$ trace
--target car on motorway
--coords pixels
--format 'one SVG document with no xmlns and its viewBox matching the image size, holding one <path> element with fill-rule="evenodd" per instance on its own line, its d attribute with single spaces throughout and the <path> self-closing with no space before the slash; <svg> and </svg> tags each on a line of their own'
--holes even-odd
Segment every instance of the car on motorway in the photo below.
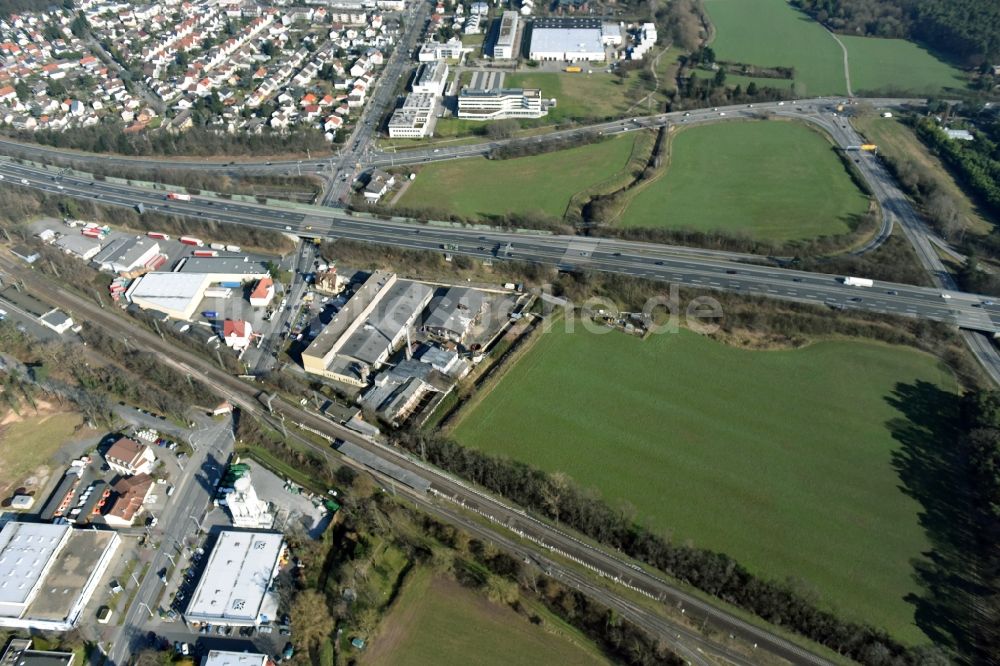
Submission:
<svg viewBox="0 0 1000 666">
<path fill-rule="evenodd" d="M 889 295 L 894 295 L 892 296 L 898 295 L 898 291 L 896 290 L 888 290 L 886 293 Z"/>
<path fill-rule="evenodd" d="M 859 297 L 853 297 L 849 299 L 851 302 L 855 302 L 858 303 L 863 302 L 863 298 Z"/>
<path fill-rule="evenodd" d="M 737 271 L 733 269 L 727 269 L 726 272 L 726 274 L 733 275 L 737 274 Z"/>
<path fill-rule="evenodd" d="M 655 264 L 659 266 L 663 266 L 664 264 L 664 262 L 662 261 L 656 261 Z"/>
<path fill-rule="evenodd" d="M 792 280 L 794 282 L 802 282 L 802 278 L 797 277 L 793 277 Z"/>
</svg>

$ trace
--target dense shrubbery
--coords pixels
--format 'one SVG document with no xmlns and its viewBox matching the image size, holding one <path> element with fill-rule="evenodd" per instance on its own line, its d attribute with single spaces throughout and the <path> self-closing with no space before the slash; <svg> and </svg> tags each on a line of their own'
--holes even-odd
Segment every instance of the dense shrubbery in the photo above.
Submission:
<svg viewBox="0 0 1000 666">
<path fill-rule="evenodd" d="M 259 135 L 242 133 L 230 134 L 197 127 L 181 133 L 153 130 L 129 134 L 118 124 L 104 123 L 90 127 L 73 129 L 63 132 L 45 130 L 10 134 L 16 139 L 60 148 L 102 153 L 116 153 L 126 155 L 157 155 L 226 156 L 303 154 L 310 151 L 316 155 L 330 153 L 330 145 L 319 130 L 311 128 L 300 128 L 284 134 L 267 131 Z"/>
<path fill-rule="evenodd" d="M 915 123 L 916 134 L 930 149 L 940 156 L 957 175 L 962 183 L 997 216 L 1000 216 L 1000 155 L 997 151 L 997 146 L 985 132 L 978 133 L 975 141 L 969 142 L 951 140 L 940 130 L 932 118 L 922 118 Z"/>
</svg>

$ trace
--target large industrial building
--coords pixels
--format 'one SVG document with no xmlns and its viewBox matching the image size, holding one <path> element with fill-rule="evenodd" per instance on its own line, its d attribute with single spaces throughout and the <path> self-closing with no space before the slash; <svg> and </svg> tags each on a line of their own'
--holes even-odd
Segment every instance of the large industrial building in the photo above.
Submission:
<svg viewBox="0 0 1000 666">
<path fill-rule="evenodd" d="M 536 61 L 586 61 L 603 62 L 606 58 L 605 47 L 621 43 L 621 29 L 615 24 L 611 24 L 605 29 L 603 20 L 595 18 L 553 18 L 536 18 L 532 26 L 529 50 L 529 58 Z"/>
<path fill-rule="evenodd" d="M 234 282 L 239 283 L 262 279 L 269 276 L 268 268 L 259 262 L 252 262 L 242 258 L 189 258 L 174 272 L 156 272 L 148 273 L 134 281 L 125 294 L 126 300 L 144 309 L 157 311 L 175 319 L 192 320 L 208 289 L 221 283 Z"/>
<path fill-rule="evenodd" d="M 517 30 L 518 32 L 519 18 L 518 13 L 514 11 L 505 11 L 501 17 L 498 35 L 493 48 L 492 54 L 494 59 L 512 59 L 516 57 L 518 49 Z"/>
<path fill-rule="evenodd" d="M 458 118 L 463 119 L 485 121 L 505 119 L 540 118 L 548 114 L 548 106 L 543 103 L 540 89 L 504 88 L 495 88 L 486 90 L 463 89 L 458 97 Z"/>
<path fill-rule="evenodd" d="M 190 623 L 231 626 L 255 626 L 275 620 L 278 609 L 278 597 L 271 588 L 273 581 L 284 561 L 286 550 L 282 535 L 278 533 L 262 532 L 222 531 L 219 536 L 184 614 L 186 621 Z"/>
<path fill-rule="evenodd" d="M 107 569 L 120 543 L 118 535 L 111 531 L 88 529 L 77 530 L 68 525 L 8 522 L 0 531 L 0 626 L 28 629 L 66 631 L 76 626 L 97 585 Z"/>
<path fill-rule="evenodd" d="M 396 346 L 400 343 L 432 298 L 433 288 L 420 283 L 398 280 L 396 274 L 376 270 L 354 294 L 302 354 L 304 369 L 308 372 L 359 386 L 367 385 L 370 372 L 383 364 Z"/>
</svg>

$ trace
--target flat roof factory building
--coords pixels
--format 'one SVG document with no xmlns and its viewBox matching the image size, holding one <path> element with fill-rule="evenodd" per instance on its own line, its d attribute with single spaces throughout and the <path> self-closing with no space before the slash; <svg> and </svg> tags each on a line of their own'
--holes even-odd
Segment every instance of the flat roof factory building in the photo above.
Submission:
<svg viewBox="0 0 1000 666">
<path fill-rule="evenodd" d="M 408 328 L 412 326 L 433 296 L 433 289 L 421 283 L 397 280 L 396 274 L 375 270 L 302 354 L 304 369 L 309 372 L 359 386 L 367 385 L 369 373 L 383 363 L 405 336 Z"/>
<path fill-rule="evenodd" d="M 142 308 L 157 311 L 175 319 L 192 320 L 205 296 L 205 292 L 213 285 L 224 282 L 242 282 L 262 279 L 270 275 L 263 264 L 238 258 L 193 258 L 187 260 L 174 272 L 151 272 L 135 280 L 126 292 L 126 300 Z"/>
<path fill-rule="evenodd" d="M 112 531 L 87 529 L 77 530 L 68 525 L 8 522 L 0 532 L 0 626 L 28 629 L 66 631 L 76 626 L 97 585 L 107 569 L 120 543 L 118 535 Z"/>
<path fill-rule="evenodd" d="M 263 532 L 221 531 L 184 615 L 187 622 L 229 626 L 255 626 L 275 620 L 278 609 L 278 597 L 270 587 L 284 560 L 286 552 L 283 536 L 279 533 Z"/>
<path fill-rule="evenodd" d="M 588 18 L 539 18 L 534 21 L 531 32 L 529 56 L 534 61 L 590 61 L 603 62 L 606 58 L 603 25 L 602 19 Z M 622 41 L 618 32 L 618 42 Z"/>
</svg>

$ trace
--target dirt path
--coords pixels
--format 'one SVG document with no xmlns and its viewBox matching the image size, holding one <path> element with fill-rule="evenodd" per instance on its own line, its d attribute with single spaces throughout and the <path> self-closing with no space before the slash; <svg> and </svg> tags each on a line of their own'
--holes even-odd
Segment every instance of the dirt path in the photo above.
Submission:
<svg viewBox="0 0 1000 666">
<path fill-rule="evenodd" d="M 842 50 L 843 56 L 843 63 L 847 97 L 853 97 L 852 87 L 850 75 L 849 60 L 848 52 L 845 45 L 834 32 L 823 26 L 831 37 L 835 40 Z"/>
<path fill-rule="evenodd" d="M 673 44 L 667 44 L 653 59 L 651 65 L 651 70 L 654 80 L 654 87 L 652 91 L 629 107 L 626 111 L 624 115 L 630 115 L 634 109 L 649 102 L 659 91 L 659 78 L 657 73 L 657 69 L 661 57 L 670 50 Z"/>
</svg>

